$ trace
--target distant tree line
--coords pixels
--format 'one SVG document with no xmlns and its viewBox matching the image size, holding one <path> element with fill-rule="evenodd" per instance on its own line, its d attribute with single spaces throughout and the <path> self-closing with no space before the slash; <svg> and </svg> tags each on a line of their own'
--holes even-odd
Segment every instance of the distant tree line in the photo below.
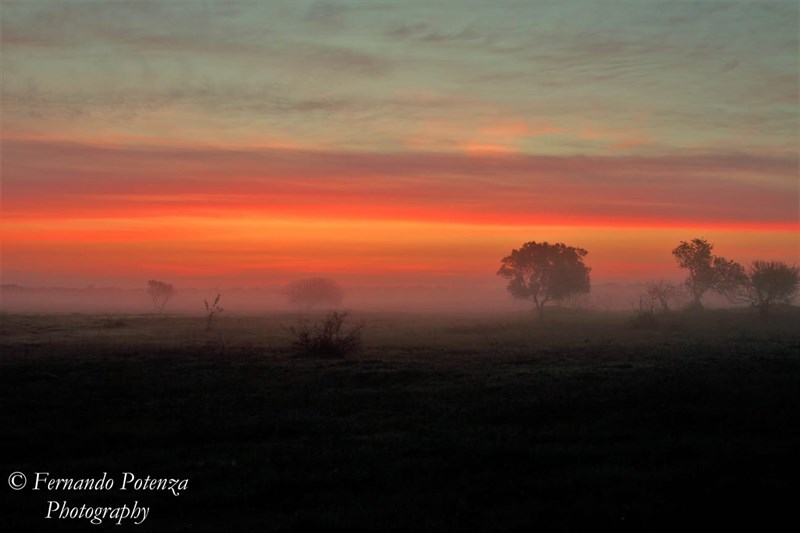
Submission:
<svg viewBox="0 0 800 533">
<path fill-rule="evenodd" d="M 713 254 L 713 245 L 701 237 L 682 242 L 671 251 L 679 267 L 689 271 L 684 284 L 691 298 L 689 309 L 699 310 L 703 308 L 702 297 L 709 291 L 721 294 L 733 303 L 746 303 L 757 309 L 762 316 L 768 316 L 775 305 L 791 302 L 800 289 L 800 269 L 781 261 L 756 260 L 745 268 L 734 261 Z M 577 294 L 590 292 L 590 268 L 583 263 L 588 252 L 584 249 L 563 244 L 531 241 L 524 244 L 502 259 L 497 275 L 508 279 L 507 289 L 514 298 L 532 301 L 540 319 L 544 318 L 544 306 L 551 301 L 560 301 Z M 637 310 L 644 317 L 652 315 L 658 307 L 663 313 L 669 310 L 670 302 L 675 300 L 681 291 L 672 283 L 660 281 L 648 284 L 646 293 L 640 297 Z"/>
<path fill-rule="evenodd" d="M 671 251 L 678 265 L 689 272 L 683 284 L 691 300 L 687 308 L 698 310 L 703 308 L 702 297 L 709 292 L 715 292 L 724 296 L 733 303 L 747 303 L 766 318 L 776 305 L 791 303 L 800 288 L 800 269 L 783 261 L 771 260 L 756 260 L 745 267 L 736 262 L 714 254 L 714 245 L 703 238 L 696 238 L 689 241 L 682 241 Z M 497 275 L 508 280 L 507 290 L 515 298 L 532 302 L 540 320 L 544 318 L 544 309 L 547 304 L 590 292 L 590 267 L 583 262 L 588 250 L 564 244 L 532 241 L 524 244 L 502 259 Z M 290 303 L 303 306 L 309 310 L 318 305 L 339 306 L 345 293 L 337 282 L 328 278 L 317 277 L 296 280 L 286 286 L 284 292 Z M 635 307 L 641 316 L 652 315 L 658 310 L 668 313 L 671 304 L 682 294 L 680 288 L 669 281 L 650 282 Z M 147 291 L 157 311 L 163 313 L 166 305 L 175 292 L 172 284 L 149 279 Z M 218 296 L 212 304 L 205 300 L 208 330 L 214 318 L 223 312 Z"/>
<path fill-rule="evenodd" d="M 702 238 L 696 238 L 688 242 L 682 241 L 672 252 L 681 268 L 688 268 L 689 274 L 684 284 L 693 296 L 692 306 L 698 309 L 702 309 L 701 298 L 706 291 L 714 291 L 725 296 L 733 303 L 746 303 L 757 309 L 762 316 L 768 316 L 774 305 L 790 303 L 800 288 L 800 269 L 783 261 L 775 261 L 755 260 L 745 268 L 738 263 L 713 254 L 713 244 Z"/>
</svg>

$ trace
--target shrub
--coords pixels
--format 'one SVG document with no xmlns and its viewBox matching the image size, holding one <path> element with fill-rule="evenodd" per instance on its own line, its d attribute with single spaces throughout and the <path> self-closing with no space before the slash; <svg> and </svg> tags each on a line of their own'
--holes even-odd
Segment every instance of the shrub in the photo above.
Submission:
<svg viewBox="0 0 800 533">
<path fill-rule="evenodd" d="M 645 328 L 655 326 L 658 322 L 656 314 L 656 302 L 657 300 L 652 294 L 646 293 L 647 294 L 640 295 L 638 301 L 632 305 L 634 313 L 630 324 L 635 328 Z"/>
<path fill-rule="evenodd" d="M 361 338 L 364 324 L 360 323 L 348 330 L 343 327 L 349 313 L 345 312 L 331 311 L 323 319 L 312 324 L 305 320 L 301 320 L 297 327 L 291 327 L 287 329 L 295 338 L 293 346 L 305 355 L 329 358 L 342 358 L 360 351 L 362 344 Z"/>
<path fill-rule="evenodd" d="M 208 301 L 204 299 L 204 303 L 206 311 L 207 318 L 206 325 L 206 331 L 210 331 L 214 318 L 224 312 L 224 309 L 219 305 L 220 295 L 218 293 L 215 299 L 210 305 Z"/>
<path fill-rule="evenodd" d="M 670 303 L 674 303 L 681 297 L 681 289 L 672 283 L 664 280 L 652 281 L 647 284 L 646 295 L 653 300 L 653 302 L 659 304 L 663 313 L 668 313 L 670 310 Z"/>
<path fill-rule="evenodd" d="M 739 285 L 737 292 L 733 296 L 733 301 L 748 303 L 758 310 L 763 319 L 770 315 L 770 310 L 781 305 L 790 305 L 795 296 L 800 290 L 800 269 L 796 266 L 791 266 L 782 261 L 772 261 L 756 260 L 747 268 L 745 281 Z"/>
</svg>

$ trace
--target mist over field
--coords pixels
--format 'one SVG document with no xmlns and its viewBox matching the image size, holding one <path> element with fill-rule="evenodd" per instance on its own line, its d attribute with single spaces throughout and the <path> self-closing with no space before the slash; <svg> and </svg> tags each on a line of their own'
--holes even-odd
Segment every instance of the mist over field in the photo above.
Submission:
<svg viewBox="0 0 800 533">
<path fill-rule="evenodd" d="M 502 283 L 468 287 L 416 286 L 392 287 L 345 287 L 345 297 L 340 307 L 355 311 L 395 311 L 428 313 L 482 314 L 501 313 L 531 309 L 528 302 L 513 299 L 506 291 Z M 145 289 L 95 288 L 37 288 L 3 284 L 0 295 L 0 310 L 9 313 L 80 313 L 101 314 L 105 313 L 146 314 L 156 312 Z M 271 287 L 218 289 L 177 288 L 164 310 L 169 314 L 204 315 L 203 301 L 219 294 L 229 314 L 242 315 L 305 310 L 304 306 L 290 303 L 287 299 L 284 285 Z M 590 294 L 571 297 L 554 304 L 571 310 L 594 311 L 629 311 L 636 305 L 638 297 L 646 291 L 646 284 L 614 284 L 594 285 Z M 727 307 L 731 304 L 718 295 L 708 295 L 707 300 L 711 307 Z M 323 311 L 331 306 L 317 305 L 315 311 Z"/>
</svg>

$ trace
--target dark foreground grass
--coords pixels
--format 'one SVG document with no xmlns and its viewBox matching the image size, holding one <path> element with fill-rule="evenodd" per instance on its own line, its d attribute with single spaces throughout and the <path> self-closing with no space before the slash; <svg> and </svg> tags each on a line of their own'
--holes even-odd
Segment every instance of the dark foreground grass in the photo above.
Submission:
<svg viewBox="0 0 800 533">
<path fill-rule="evenodd" d="M 796 512 L 800 442 L 800 353 L 795 316 L 786 316 L 772 324 L 754 323 L 748 314 L 709 313 L 701 317 L 677 318 L 652 331 L 631 330 L 625 317 L 560 318 L 534 328 L 517 316 L 501 319 L 368 316 L 364 352 L 355 359 L 333 361 L 298 358 L 288 350 L 291 340 L 278 335 L 287 316 L 232 319 L 220 331 L 201 336 L 202 319 L 126 317 L 110 329 L 99 317 L 3 317 L 3 355 L 0 361 L 0 474 L 49 472 L 51 477 L 97 478 L 105 472 L 119 484 L 123 473 L 189 479 L 187 490 L 178 496 L 160 492 L 55 492 L 2 489 L 3 521 L 14 531 L 123 529 L 141 531 L 523 531 L 667 530 L 736 524 L 765 529 Z M 93 505 L 147 504 L 152 510 L 143 525 L 92 525 L 84 520 L 45 520 L 48 500 Z"/>
</svg>

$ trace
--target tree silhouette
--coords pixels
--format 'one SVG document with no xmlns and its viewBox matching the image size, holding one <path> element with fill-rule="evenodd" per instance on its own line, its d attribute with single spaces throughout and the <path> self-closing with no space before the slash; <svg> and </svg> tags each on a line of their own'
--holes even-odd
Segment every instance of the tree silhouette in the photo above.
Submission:
<svg viewBox="0 0 800 533">
<path fill-rule="evenodd" d="M 590 268 L 583 263 L 583 258 L 589 253 L 584 249 L 568 246 L 562 243 L 550 244 L 546 242 L 538 243 L 533 241 L 525 243 L 520 249 L 513 249 L 510 255 L 502 259 L 502 265 L 497 274 L 509 280 L 507 288 L 514 298 L 529 300 L 534 303 L 538 312 L 539 320 L 543 319 L 544 307 L 547 302 L 558 300 L 577 293 L 588 293 L 590 289 Z"/>
<path fill-rule="evenodd" d="M 286 290 L 290 303 L 303 305 L 310 309 L 315 305 L 324 304 L 335 306 L 339 304 L 343 298 L 343 290 L 337 282 L 328 278 L 308 278 L 294 281 L 287 285 Z"/>
<path fill-rule="evenodd" d="M 670 312 L 669 303 L 677 298 L 680 293 L 680 289 L 671 282 L 663 280 L 656 281 L 648 282 L 646 289 L 646 295 L 660 305 L 662 313 Z"/>
<path fill-rule="evenodd" d="M 173 285 L 167 283 L 155 280 L 149 280 L 147 292 L 151 298 L 154 305 L 158 312 L 163 314 L 165 306 L 174 293 Z"/>
<path fill-rule="evenodd" d="M 746 278 L 744 270 L 738 263 L 712 254 L 713 244 L 702 238 L 696 238 L 689 242 L 683 241 L 671 252 L 680 266 L 689 270 L 689 276 L 686 280 L 685 284 L 693 299 L 691 306 L 697 309 L 702 309 L 701 297 L 708 291 L 712 290 L 730 297 L 742 284 Z"/>
<path fill-rule="evenodd" d="M 762 317 L 767 317 L 773 305 L 783 303 L 790 303 L 800 288 L 800 269 L 796 266 L 790 266 L 786 263 L 781 261 L 770 261 L 756 260 L 749 265 L 746 272 L 746 283 L 742 284 L 739 294 L 741 300 L 749 303 L 758 310 Z"/>
</svg>

